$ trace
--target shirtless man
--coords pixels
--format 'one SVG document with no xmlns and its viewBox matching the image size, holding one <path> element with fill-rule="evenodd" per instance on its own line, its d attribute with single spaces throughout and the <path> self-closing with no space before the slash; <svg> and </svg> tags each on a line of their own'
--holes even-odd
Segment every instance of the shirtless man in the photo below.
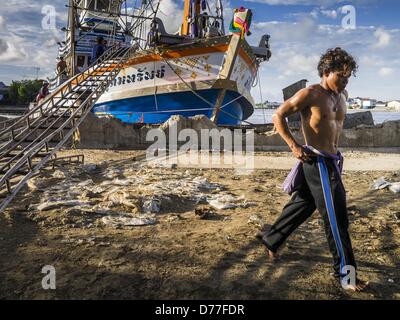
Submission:
<svg viewBox="0 0 400 320">
<path fill-rule="evenodd" d="M 60 55 L 59 60 L 60 60 L 57 65 L 57 71 L 58 81 L 58 85 L 60 85 L 64 83 L 68 78 L 67 68 L 67 64 L 63 57 L 61 56 Z"/>
<path fill-rule="evenodd" d="M 348 229 L 348 222 L 345 191 L 341 179 L 341 171 L 339 162 L 342 158 L 338 150 L 338 144 L 346 112 L 346 102 L 348 95 L 345 89 L 352 74 L 356 72 L 358 67 L 352 56 L 340 48 L 330 49 L 322 56 L 318 66 L 321 83 L 313 85 L 300 91 L 294 96 L 279 107 L 273 117 L 273 121 L 278 132 L 290 148 L 295 157 L 301 161 L 285 182 L 292 183 L 297 180 L 297 184 L 290 193 L 294 195 L 284 208 L 282 214 L 267 233 L 259 235 L 267 249 L 270 259 L 276 259 L 278 250 L 293 231 L 309 218 L 318 207 L 324 221 L 326 234 L 330 250 L 333 256 L 335 275 L 342 281 L 347 275 L 349 266 L 356 270 L 356 265 Z M 305 140 L 307 146 L 302 146 L 295 140 L 288 127 L 286 117 L 300 111 L 302 123 L 302 129 Z M 362 291 L 368 284 L 354 277 L 354 281 L 344 288 L 356 291 Z"/>
<path fill-rule="evenodd" d="M 60 60 L 57 65 L 57 72 L 59 76 L 62 75 L 67 75 L 67 64 L 63 57 L 61 56 L 60 55 L 59 60 Z"/>
</svg>

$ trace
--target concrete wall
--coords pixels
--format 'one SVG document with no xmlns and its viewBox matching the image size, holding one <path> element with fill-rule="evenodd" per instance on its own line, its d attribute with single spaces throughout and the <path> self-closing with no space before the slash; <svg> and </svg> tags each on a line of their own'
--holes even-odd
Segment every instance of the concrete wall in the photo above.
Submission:
<svg viewBox="0 0 400 320">
<path fill-rule="evenodd" d="M 381 125 L 371 126 L 362 125 L 355 128 L 347 129 L 343 130 L 339 142 L 339 146 L 345 148 L 387 148 L 400 147 L 400 121 L 390 121 L 382 124 Z M 256 149 L 273 150 L 273 147 L 285 147 L 286 145 L 281 137 L 275 132 L 271 131 L 264 134 L 257 134 L 255 141 Z M 301 130 L 291 130 L 296 140 L 304 144 L 304 141 Z"/>
<path fill-rule="evenodd" d="M 113 118 L 96 118 L 91 114 L 80 127 L 80 142 L 76 146 L 80 148 L 99 149 L 135 149 L 139 150 L 148 148 L 153 142 L 146 142 L 146 136 L 148 131 L 155 127 L 147 126 L 140 127 L 133 125 L 125 124 Z M 375 126 L 361 125 L 354 128 L 343 130 L 340 140 L 340 147 L 357 148 L 369 147 L 372 148 L 385 148 L 400 147 L 400 121 L 390 121 L 380 125 Z M 207 118 L 203 116 L 188 119 L 180 116 L 176 116 L 159 128 L 168 134 L 170 125 L 176 122 L 179 131 L 186 128 L 191 128 L 198 131 L 202 129 L 213 129 L 217 127 Z M 281 149 L 286 145 L 280 136 L 272 130 L 267 132 L 255 134 L 255 144 L 256 150 L 266 150 Z M 292 129 L 292 133 L 300 143 L 304 143 L 303 137 L 300 129 Z"/>
</svg>

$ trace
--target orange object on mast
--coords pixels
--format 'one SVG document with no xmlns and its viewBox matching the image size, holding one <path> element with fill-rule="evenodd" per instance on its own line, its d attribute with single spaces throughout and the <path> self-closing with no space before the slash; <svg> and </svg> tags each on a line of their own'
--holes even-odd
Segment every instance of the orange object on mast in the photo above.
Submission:
<svg viewBox="0 0 400 320">
<path fill-rule="evenodd" d="M 200 10 L 201 6 L 200 4 L 200 0 L 185 0 L 184 5 L 184 14 L 182 27 L 181 31 L 181 35 L 191 35 L 190 24 L 194 22 L 195 21 L 190 21 L 191 18 L 200 15 Z M 194 9 L 194 14 L 192 17 L 192 11 Z M 194 8 L 191 7 L 194 3 Z"/>
<path fill-rule="evenodd" d="M 190 0 L 185 0 L 184 7 L 184 14 L 182 28 L 182 32 L 181 30 L 182 35 L 188 35 L 189 31 L 189 20 L 188 22 L 190 15 Z"/>
</svg>

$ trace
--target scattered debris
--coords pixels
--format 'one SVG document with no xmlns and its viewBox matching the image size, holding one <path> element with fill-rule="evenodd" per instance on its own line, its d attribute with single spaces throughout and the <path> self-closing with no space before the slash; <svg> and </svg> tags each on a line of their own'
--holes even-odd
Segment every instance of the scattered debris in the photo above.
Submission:
<svg viewBox="0 0 400 320">
<path fill-rule="evenodd" d="M 229 194 L 219 194 L 209 197 L 207 201 L 210 205 L 217 209 L 223 210 L 227 209 L 238 208 L 238 207 L 243 208 L 247 208 L 251 206 L 254 206 L 255 204 L 254 202 L 250 202 L 246 200 L 244 195 L 240 196 L 239 198 L 235 198 L 235 197 Z"/>
<path fill-rule="evenodd" d="M 371 187 L 372 190 L 379 190 L 387 188 L 394 193 L 400 193 L 400 182 L 392 183 L 387 181 L 385 177 L 380 177 L 379 179 L 375 180 L 372 186 Z"/>
<path fill-rule="evenodd" d="M 208 219 L 215 215 L 215 211 L 210 206 L 206 205 L 201 205 L 195 208 L 195 215 L 204 220 L 207 219 Z"/>
<path fill-rule="evenodd" d="M 81 207 L 88 207 L 92 206 L 92 203 L 88 202 L 83 202 L 75 200 L 66 200 L 62 201 L 46 202 L 40 204 L 37 208 L 40 211 L 47 211 L 55 209 L 57 209 L 65 207 L 76 207 L 74 206 Z"/>
<path fill-rule="evenodd" d="M 184 220 L 184 218 L 178 214 L 179 215 L 172 215 L 167 218 L 167 222 L 171 223 L 175 221 L 182 220 Z"/>
<path fill-rule="evenodd" d="M 213 183 L 208 182 L 206 178 L 198 177 L 197 177 L 192 180 L 192 181 L 194 185 L 199 190 L 203 189 L 206 190 L 219 190 L 221 189 L 221 185 Z"/>
<path fill-rule="evenodd" d="M 79 196 L 79 198 L 83 200 L 86 199 L 100 198 L 101 197 L 101 193 L 100 192 L 96 192 L 91 190 L 86 190 L 84 191 L 83 191 L 82 195 Z"/>
<path fill-rule="evenodd" d="M 360 210 L 357 206 L 353 205 L 351 207 L 350 205 L 347 209 L 349 214 L 356 216 L 360 216 L 361 212 Z"/>
<path fill-rule="evenodd" d="M 67 178 L 68 175 L 63 171 L 59 170 L 55 170 L 52 175 L 52 177 L 59 179 L 63 179 Z"/>
<path fill-rule="evenodd" d="M 256 226 L 258 229 L 263 230 L 263 229 L 265 225 L 264 218 L 257 214 L 250 216 L 247 222 L 248 224 Z"/>
<path fill-rule="evenodd" d="M 129 193 L 120 189 L 115 188 L 108 192 L 104 199 L 106 201 L 108 201 L 108 206 L 110 207 L 114 207 L 120 205 L 127 206 L 125 207 L 131 208 L 137 213 L 141 212 L 139 201 L 131 196 Z"/>
<path fill-rule="evenodd" d="M 119 179 L 117 178 L 110 182 L 110 181 L 103 182 L 102 185 L 107 185 L 124 186 L 128 186 L 132 184 L 132 181 L 127 179 Z"/>
<path fill-rule="evenodd" d="M 159 213 L 161 210 L 161 202 L 160 200 L 153 197 L 153 198 L 146 200 L 144 200 L 143 205 L 143 211 L 146 213 Z"/>
<path fill-rule="evenodd" d="M 117 168 L 111 168 L 107 170 L 104 176 L 105 177 L 109 179 L 114 179 L 118 177 L 121 173 L 121 170 Z"/>
<path fill-rule="evenodd" d="M 384 189 L 390 186 L 390 183 L 386 181 L 386 178 L 384 177 L 380 177 L 380 178 L 374 181 L 372 186 L 371 187 L 372 190 L 379 190 Z"/>
<path fill-rule="evenodd" d="M 126 215 L 128 214 L 122 214 L 118 216 L 107 216 L 102 218 L 101 221 L 107 226 L 115 227 L 132 226 L 141 226 L 152 225 L 156 224 L 157 221 L 155 219 L 143 216 L 141 217 L 131 217 Z"/>
<path fill-rule="evenodd" d="M 389 190 L 393 192 L 394 193 L 400 193 L 400 182 L 396 182 L 398 183 L 394 183 L 389 186 Z"/>
<path fill-rule="evenodd" d="M 238 207 L 238 205 L 234 202 L 236 202 L 236 198 L 231 195 L 230 195 L 224 194 L 226 195 L 218 195 L 214 196 L 209 199 L 208 198 L 208 203 L 213 207 L 220 210 L 224 210 Z"/>
<path fill-rule="evenodd" d="M 81 165 L 80 168 L 87 173 L 93 173 L 97 171 L 98 171 L 99 167 L 95 164 L 89 163 L 87 164 Z"/>
<path fill-rule="evenodd" d="M 46 189 L 48 183 L 47 179 L 43 177 L 38 176 L 28 180 L 27 185 L 31 192 L 32 191 L 42 191 Z"/>
</svg>

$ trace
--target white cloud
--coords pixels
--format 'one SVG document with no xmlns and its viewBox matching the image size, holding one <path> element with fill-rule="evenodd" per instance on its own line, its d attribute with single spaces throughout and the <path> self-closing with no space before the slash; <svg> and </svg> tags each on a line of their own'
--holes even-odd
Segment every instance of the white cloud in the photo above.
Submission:
<svg viewBox="0 0 400 320">
<path fill-rule="evenodd" d="M 336 5 L 344 2 L 348 2 L 349 1 L 341 0 L 246 0 L 249 2 L 253 2 L 264 3 L 270 5 L 311 5 L 327 7 Z M 351 1 L 352 6 L 353 5 L 365 5 L 373 3 L 379 3 L 379 0 L 355 0 Z"/>
<path fill-rule="evenodd" d="M 356 30 L 344 30 L 338 22 L 324 25 L 319 25 L 316 19 L 324 16 L 334 18 L 336 8 L 337 18 L 340 18 L 340 6 L 349 2 L 338 0 L 252 0 L 260 3 L 276 5 L 312 5 L 312 8 L 297 9 L 290 15 L 297 18 L 297 23 L 274 21 L 261 22 L 264 16 L 268 18 L 268 9 L 253 12 L 254 18 L 251 30 L 253 35 L 246 39 L 253 45 L 258 45 L 261 35 L 271 34 L 271 47 L 273 55 L 271 61 L 261 64 L 260 75 L 264 99 L 282 101 L 281 89 L 305 77 L 312 83 L 320 81 L 317 72 L 318 58 L 327 48 L 341 46 L 358 58 L 360 69 L 356 78 L 351 78 L 349 90 L 352 96 L 373 96 L 381 100 L 398 98 L 398 84 L 386 77 L 400 72 L 400 30 L 358 26 Z M 66 17 L 65 0 L 46 1 L 42 0 L 8 0 L 1 3 L 1 16 L 7 18 L 7 32 L 1 32 L 6 20 L 0 18 L 0 48 L 0 63 L 27 68 L 37 66 L 41 68 L 41 75 L 54 73 L 58 47 L 55 42 L 63 39 L 63 33 L 56 31 L 46 31 L 41 28 L 41 9 L 44 4 L 55 5 L 57 12 L 57 26 L 61 27 Z M 168 32 L 173 33 L 177 31 L 182 21 L 183 0 L 161 0 L 161 9 L 164 13 L 159 12 L 158 16 L 162 19 Z M 230 0 L 223 0 L 226 30 L 231 22 L 233 10 Z M 373 2 L 377 3 L 377 0 L 354 0 L 350 3 L 357 6 Z M 254 99 L 258 101 L 258 87 L 253 90 Z M 380 83 L 376 83 L 376 76 L 382 76 Z M 213 6 L 214 0 L 209 5 Z"/>
<path fill-rule="evenodd" d="M 371 96 L 381 100 L 386 100 L 398 95 L 398 84 L 394 82 L 388 82 L 383 78 L 400 72 L 400 60 L 397 55 L 400 50 L 400 31 L 392 29 L 384 31 L 391 35 L 390 50 L 369 50 L 377 41 L 373 35 L 377 28 L 370 26 L 364 27 L 360 26 L 354 30 L 343 30 L 340 25 L 319 25 L 315 23 L 306 32 L 296 33 L 300 22 L 294 23 L 274 21 L 257 23 L 252 29 L 253 33 L 252 38 L 254 44 L 263 33 L 271 34 L 271 43 L 272 57 L 270 61 L 262 64 L 260 72 L 262 90 L 264 99 L 272 101 L 282 96 L 281 89 L 301 79 L 306 78 L 312 83 L 316 83 L 320 81 L 317 71 L 319 56 L 329 48 L 340 46 L 354 56 L 359 64 L 359 70 L 356 78 L 351 78 L 348 89 L 351 96 Z M 252 93 L 256 101 L 259 101 L 259 89 L 255 88 Z M 381 85 L 370 85 L 376 82 L 376 76 L 382 76 Z M 389 66 L 391 70 L 382 69 Z"/>
<path fill-rule="evenodd" d="M 394 69 L 393 68 L 383 67 L 379 69 L 379 75 L 383 77 L 389 76 L 393 74 L 394 73 Z"/>
<path fill-rule="evenodd" d="M 12 63 L 24 61 L 27 57 L 27 55 L 23 48 L 20 47 L 14 43 L 10 41 L 7 41 L 3 39 L 0 39 L 0 63 L 7 63 L 14 62 Z"/>
<path fill-rule="evenodd" d="M 337 11 L 335 10 L 321 10 L 321 14 L 327 17 L 332 19 L 336 19 L 338 15 Z"/>
<path fill-rule="evenodd" d="M 0 38 L 0 55 L 4 53 L 8 50 L 9 47 L 7 42 L 4 40 Z"/>
<path fill-rule="evenodd" d="M 315 76 L 317 71 L 316 69 L 319 59 L 319 55 L 314 54 L 310 55 L 306 55 L 299 53 L 295 51 L 283 49 L 277 52 L 277 56 L 283 63 L 279 63 L 277 67 L 278 67 L 282 79 L 293 76 L 297 75 L 301 77 L 310 77 Z"/>
<path fill-rule="evenodd" d="M 0 15 L 0 32 L 5 32 L 7 29 L 6 22 L 4 18 Z"/>
<path fill-rule="evenodd" d="M 273 41 L 277 40 L 282 41 L 290 41 L 307 40 L 314 31 L 315 29 L 315 21 L 311 18 L 304 18 L 299 21 L 294 23 L 274 21 L 268 22 L 253 23 L 251 30 L 258 34 L 263 33 L 267 33 L 271 35 Z M 255 37 L 252 37 L 253 40 Z"/>
<path fill-rule="evenodd" d="M 172 0 L 162 0 L 159 8 L 159 12 L 158 17 L 163 21 L 165 28 L 168 33 L 176 33 L 179 29 L 182 23 L 183 15 L 183 7 Z"/>
<path fill-rule="evenodd" d="M 324 5 L 322 6 L 333 5 L 341 2 L 344 0 L 247 0 L 250 2 L 256 2 L 265 3 L 271 5 Z"/>
<path fill-rule="evenodd" d="M 317 20 L 320 15 L 327 17 L 331 19 L 336 19 L 338 16 L 338 11 L 336 10 L 327 10 L 320 8 L 314 8 L 310 13 L 311 17 L 312 17 Z"/>
<path fill-rule="evenodd" d="M 362 56 L 360 59 L 360 63 L 363 65 L 371 67 L 371 66 L 376 67 L 383 67 L 385 63 L 386 62 L 381 59 L 383 58 L 376 55 L 371 55 L 371 54 L 367 56 Z"/>
<path fill-rule="evenodd" d="M 390 44 L 391 40 L 391 35 L 386 31 L 382 28 L 378 28 L 374 33 L 375 38 L 379 41 L 375 44 L 374 45 L 375 48 L 384 48 L 388 46 Z"/>
</svg>

